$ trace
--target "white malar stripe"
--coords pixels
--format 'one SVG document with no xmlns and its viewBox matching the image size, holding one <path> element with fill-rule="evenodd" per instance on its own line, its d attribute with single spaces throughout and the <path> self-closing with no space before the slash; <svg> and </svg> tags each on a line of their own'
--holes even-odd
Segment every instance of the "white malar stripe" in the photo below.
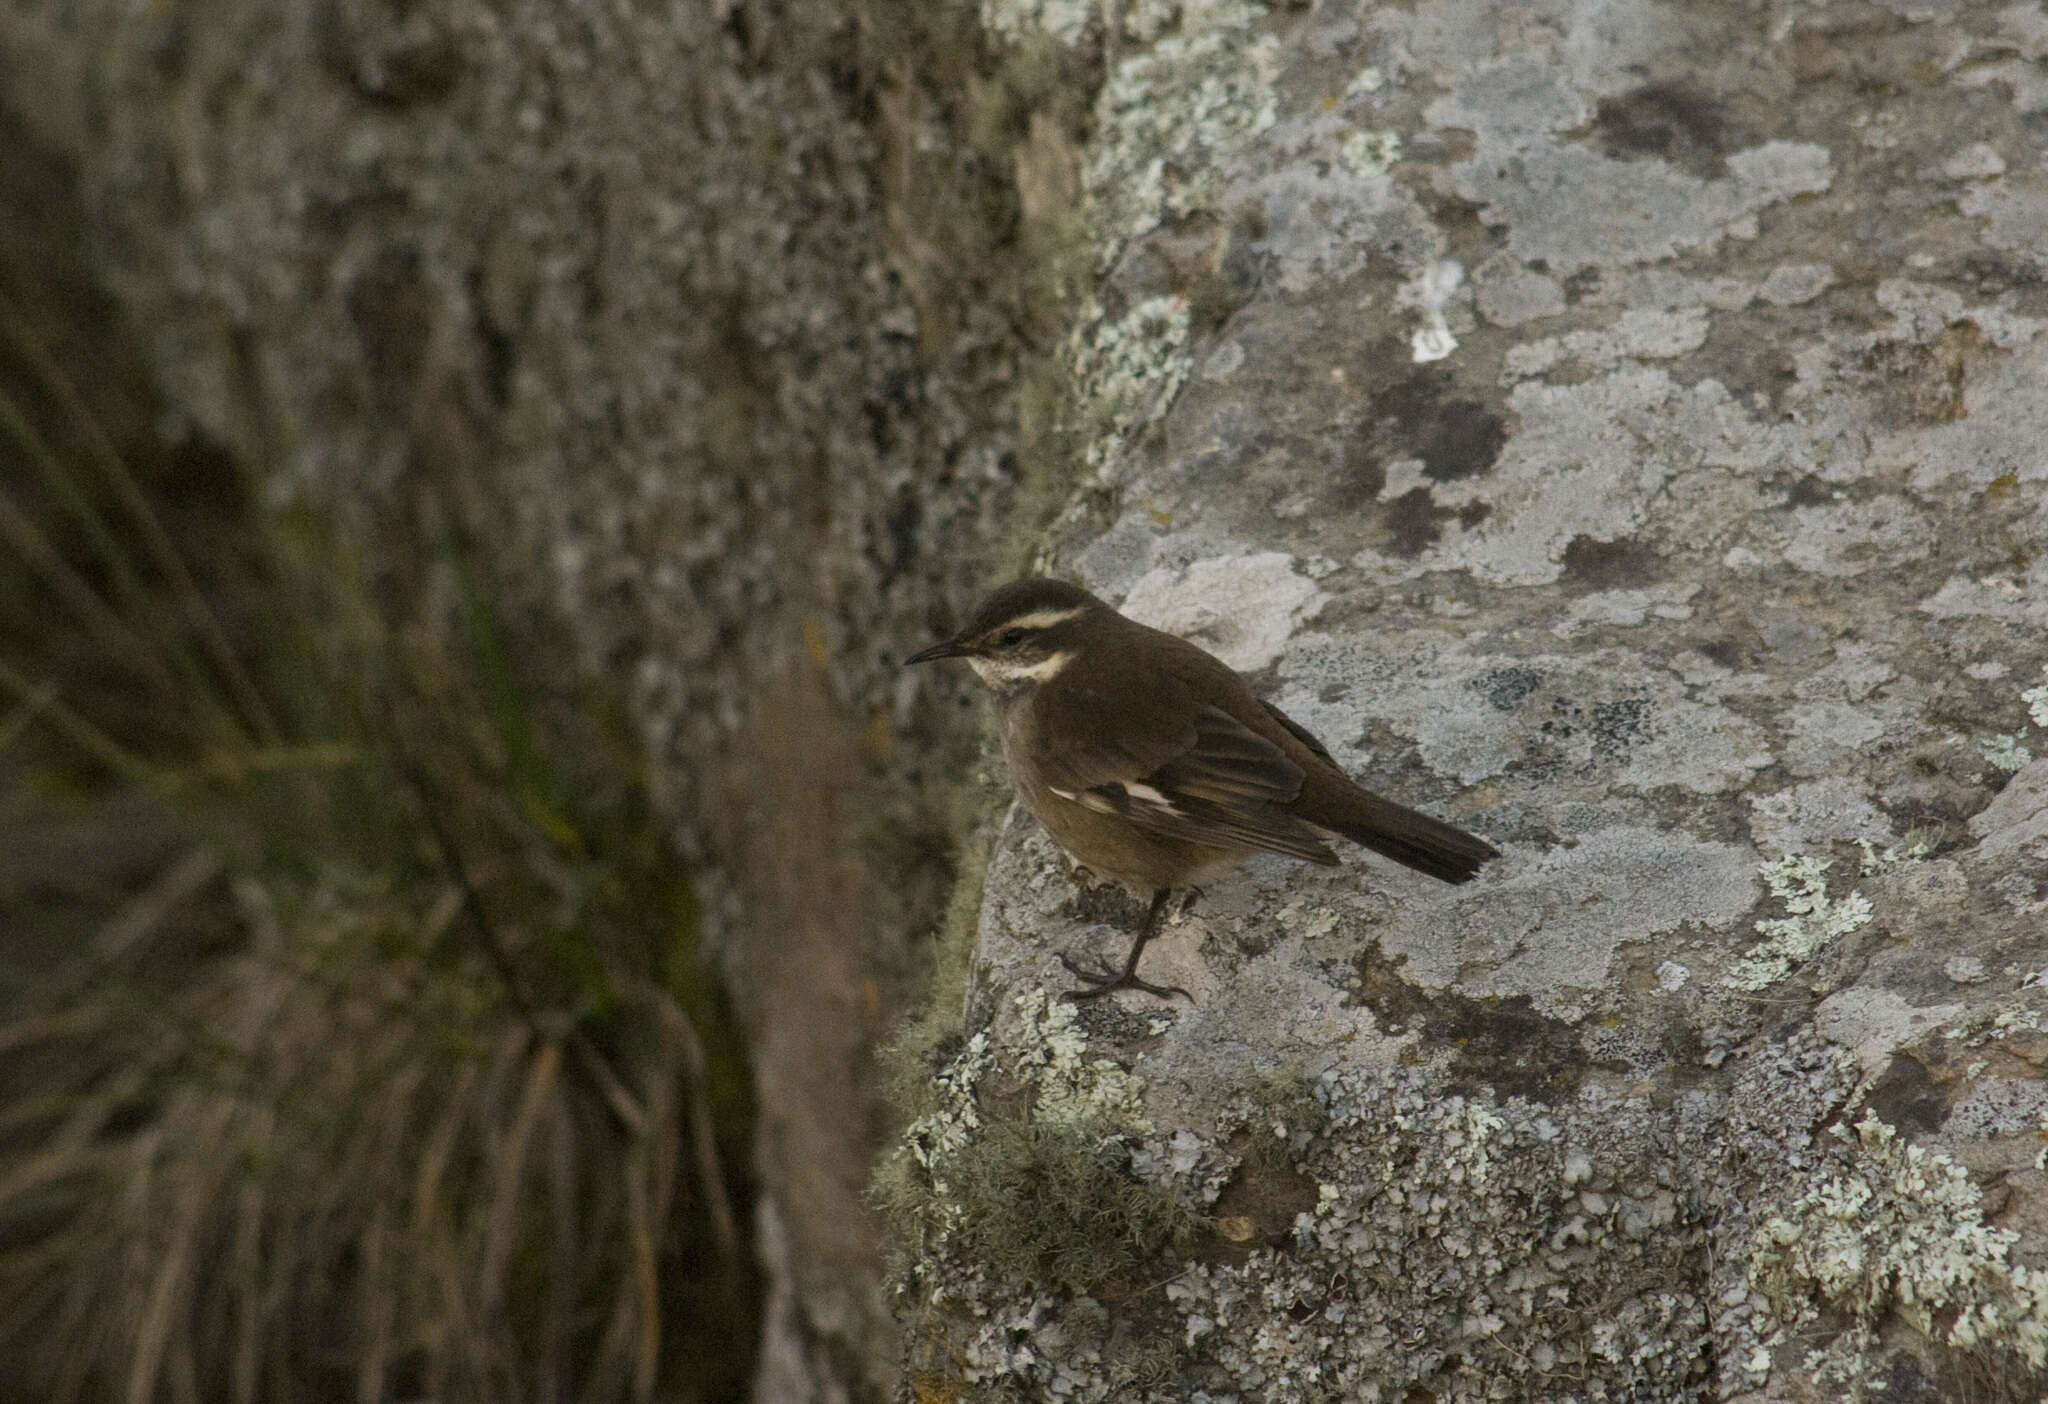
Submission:
<svg viewBox="0 0 2048 1404">
<path fill-rule="evenodd" d="M 1073 656 L 1070 651 L 1060 651 L 1027 666 L 998 659 L 975 657 L 969 659 L 970 665 L 984 682 L 994 686 L 1027 681 L 1042 683 L 1052 678 L 1066 666 Z"/>
<path fill-rule="evenodd" d="M 1045 629 L 1075 618 L 1083 613 L 1085 607 L 1077 606 L 1062 610 L 1044 610 L 1006 621 L 1003 628 Z"/>
</svg>

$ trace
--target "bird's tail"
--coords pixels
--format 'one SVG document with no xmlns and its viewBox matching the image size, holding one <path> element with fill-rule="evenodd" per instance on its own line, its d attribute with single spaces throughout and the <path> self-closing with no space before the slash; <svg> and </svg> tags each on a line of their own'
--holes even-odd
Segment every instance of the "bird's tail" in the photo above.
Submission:
<svg viewBox="0 0 2048 1404">
<path fill-rule="evenodd" d="M 1339 806 L 1332 806 L 1314 815 L 1313 822 L 1407 867 L 1453 884 L 1470 881 L 1484 864 L 1500 852 L 1486 841 L 1437 819 L 1354 787 Z"/>
</svg>

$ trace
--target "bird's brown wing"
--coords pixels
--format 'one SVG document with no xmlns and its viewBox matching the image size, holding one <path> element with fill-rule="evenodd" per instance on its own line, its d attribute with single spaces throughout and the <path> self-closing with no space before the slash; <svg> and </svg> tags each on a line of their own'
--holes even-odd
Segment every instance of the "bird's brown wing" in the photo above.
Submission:
<svg viewBox="0 0 2048 1404">
<path fill-rule="evenodd" d="M 1291 809 L 1317 825 L 1416 870 L 1452 883 L 1470 881 L 1499 851 L 1485 841 L 1444 822 L 1365 790 L 1341 770 L 1318 739 L 1269 702 L 1260 702 L 1266 715 L 1323 762 L 1319 773 L 1305 773 L 1303 791 Z"/>
<path fill-rule="evenodd" d="M 1160 707 L 1156 693 L 1145 711 L 1157 719 L 1151 726 L 1119 725 L 1116 740 L 1091 747 L 1042 746 L 1044 780 L 1054 793 L 1102 813 L 1115 814 L 1163 836 L 1217 847 L 1265 850 L 1321 864 L 1335 864 L 1336 856 L 1312 829 L 1281 808 L 1299 794 L 1304 772 L 1277 746 L 1215 706 Z M 1044 690 L 1034 705 L 1075 709 L 1064 726 L 1057 714 L 1043 718 L 1055 736 L 1101 734 L 1102 727 L 1087 725 L 1081 712 L 1113 705 L 1111 699 L 1079 689 L 1061 688 Z"/>
<path fill-rule="evenodd" d="M 1260 705 L 1271 718 L 1318 757 L 1335 768 L 1337 763 L 1325 745 L 1312 733 L 1288 716 L 1272 702 L 1260 699 Z"/>
</svg>

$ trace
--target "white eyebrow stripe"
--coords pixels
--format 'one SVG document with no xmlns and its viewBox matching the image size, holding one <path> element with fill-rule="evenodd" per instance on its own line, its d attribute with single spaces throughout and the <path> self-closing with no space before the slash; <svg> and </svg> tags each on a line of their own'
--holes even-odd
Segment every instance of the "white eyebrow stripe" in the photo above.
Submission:
<svg viewBox="0 0 2048 1404">
<path fill-rule="evenodd" d="M 1042 682 L 1051 678 L 1059 672 L 1071 661 L 1073 654 L 1069 651 L 1059 651 L 1032 665 L 1007 674 L 1011 678 L 1019 678 Z"/>
<path fill-rule="evenodd" d="M 1043 610 L 1009 620 L 1003 627 L 1007 628 L 1044 629 L 1075 618 L 1084 613 L 1084 607 L 1076 606 L 1061 610 Z"/>
</svg>

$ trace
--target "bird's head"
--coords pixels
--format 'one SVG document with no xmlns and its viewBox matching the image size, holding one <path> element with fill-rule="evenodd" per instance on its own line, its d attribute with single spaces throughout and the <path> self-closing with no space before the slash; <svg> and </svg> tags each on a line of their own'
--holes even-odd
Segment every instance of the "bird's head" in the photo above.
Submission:
<svg viewBox="0 0 2048 1404">
<path fill-rule="evenodd" d="M 1001 694 L 1048 681 L 1075 658 L 1105 617 L 1116 617 L 1108 605 L 1080 588 L 1055 579 L 1033 577 L 1010 582 L 983 599 L 959 633 L 908 658 L 905 665 L 956 657 L 967 659 L 983 681 Z"/>
</svg>

